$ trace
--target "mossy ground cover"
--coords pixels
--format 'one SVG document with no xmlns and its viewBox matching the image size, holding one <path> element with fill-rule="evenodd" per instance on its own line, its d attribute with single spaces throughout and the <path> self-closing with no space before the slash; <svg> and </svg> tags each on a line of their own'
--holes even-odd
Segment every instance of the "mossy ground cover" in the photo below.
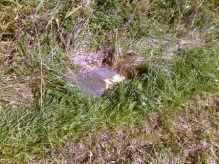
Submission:
<svg viewBox="0 0 219 164">
<path fill-rule="evenodd" d="M 105 1 L 46 1 L 0 0 L 0 132 L 0 163 L 104 163 L 108 162 L 123 163 L 219 163 L 219 144 L 218 132 L 219 104 L 218 94 L 219 82 L 219 32 L 218 1 L 212 1 L 124 1 L 109 0 Z M 115 49 L 115 55 L 124 56 L 131 50 L 148 61 L 143 74 L 125 82 L 99 99 L 94 99 L 88 96 L 77 88 L 73 87 L 64 77 L 69 70 L 78 70 L 64 54 L 72 49 L 82 49 L 93 52 L 105 49 L 112 45 Z M 165 57 L 167 51 L 178 44 L 183 38 L 197 38 L 202 41 L 202 45 L 192 46 L 195 39 L 186 46 L 174 48 L 170 59 Z M 146 39 L 147 46 L 143 44 Z"/>
</svg>

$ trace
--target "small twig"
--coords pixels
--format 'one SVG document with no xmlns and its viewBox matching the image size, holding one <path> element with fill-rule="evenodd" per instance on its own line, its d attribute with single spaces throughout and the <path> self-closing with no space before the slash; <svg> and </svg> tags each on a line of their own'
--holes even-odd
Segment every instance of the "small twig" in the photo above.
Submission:
<svg viewBox="0 0 219 164">
<path fill-rule="evenodd" d="M 36 26 L 35 25 L 35 29 L 37 40 L 38 48 L 40 56 L 40 107 L 42 111 L 43 105 L 43 69 L 42 56 L 40 47 L 40 43 L 37 30 Z"/>
</svg>

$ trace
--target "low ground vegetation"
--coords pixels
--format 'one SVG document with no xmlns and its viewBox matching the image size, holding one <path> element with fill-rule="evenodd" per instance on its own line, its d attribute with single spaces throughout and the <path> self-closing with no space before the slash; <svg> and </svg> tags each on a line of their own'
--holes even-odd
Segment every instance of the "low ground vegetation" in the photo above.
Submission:
<svg viewBox="0 0 219 164">
<path fill-rule="evenodd" d="M 192 0 L 183 1 L 179 0 L 150 0 L 108 0 L 104 1 L 98 0 L 66 1 L 0 0 L 0 163 L 141 163 L 219 163 L 219 140 L 218 136 L 219 118 L 219 26 L 219 3 L 215 0 L 210 1 Z M 65 75 L 71 71 L 76 73 L 79 69 L 65 54 L 82 51 L 87 53 L 106 52 L 113 54 L 118 58 L 122 57 L 126 62 L 133 54 L 146 60 L 141 75 L 131 74 L 132 78 L 126 81 L 99 99 L 93 99 L 72 85 L 65 79 Z M 123 70 L 123 62 L 118 62 L 116 66 Z"/>
</svg>

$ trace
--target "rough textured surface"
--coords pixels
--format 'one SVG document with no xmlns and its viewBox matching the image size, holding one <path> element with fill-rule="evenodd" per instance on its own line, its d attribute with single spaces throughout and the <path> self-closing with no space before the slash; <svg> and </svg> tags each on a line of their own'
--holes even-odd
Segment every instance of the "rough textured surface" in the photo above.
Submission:
<svg viewBox="0 0 219 164">
<path fill-rule="evenodd" d="M 108 89 L 112 88 L 117 84 L 125 80 L 125 77 L 122 76 L 106 68 L 96 68 L 98 69 L 93 69 L 93 70 L 81 73 L 78 73 L 74 75 L 70 75 L 69 77 L 73 83 L 75 85 L 76 85 L 84 91 L 95 98 L 102 96 L 107 90 Z"/>
<path fill-rule="evenodd" d="M 64 54 L 73 62 L 71 63 L 78 67 L 81 71 L 84 71 L 93 69 L 98 68 L 102 66 L 103 59 L 105 58 L 105 54 L 101 52 L 95 53 L 88 53 L 81 50 L 77 51 L 76 51 Z"/>
</svg>

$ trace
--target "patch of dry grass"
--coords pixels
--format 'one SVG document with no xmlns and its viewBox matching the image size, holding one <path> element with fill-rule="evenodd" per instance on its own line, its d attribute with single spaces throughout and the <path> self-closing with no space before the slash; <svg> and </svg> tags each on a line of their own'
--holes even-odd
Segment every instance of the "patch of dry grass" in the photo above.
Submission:
<svg viewBox="0 0 219 164">
<path fill-rule="evenodd" d="M 85 138 L 76 138 L 71 142 L 65 143 L 65 147 L 62 151 L 71 163 L 82 163 L 86 162 L 95 163 L 101 163 L 105 162 L 114 163 L 125 163 L 129 162 L 134 163 L 195 163 L 203 162 L 208 163 L 217 163 L 219 160 L 218 151 L 219 153 L 218 120 L 219 104 L 218 93 L 209 97 L 202 97 L 192 100 L 186 101 L 183 106 L 176 108 L 170 108 L 166 110 L 154 113 L 147 119 L 138 120 L 134 125 L 126 125 L 115 128 L 109 128 L 107 127 L 90 134 Z"/>
</svg>

